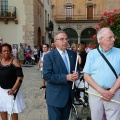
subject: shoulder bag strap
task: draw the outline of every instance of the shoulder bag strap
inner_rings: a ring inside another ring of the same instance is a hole
[[[103,58],[111,69],[116,77],[117,78],[118,78],[117,74],[115,70],[108,60],[104,55],[104,54],[101,53],[98,47],[97,49],[98,51]]]

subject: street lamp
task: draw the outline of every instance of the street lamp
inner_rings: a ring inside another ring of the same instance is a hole
[[[59,25],[58,30],[59,32],[61,29]]]

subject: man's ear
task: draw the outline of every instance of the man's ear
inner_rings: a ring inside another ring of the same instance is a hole
[[[101,42],[103,41],[101,37],[99,40],[99,43],[103,43]]]

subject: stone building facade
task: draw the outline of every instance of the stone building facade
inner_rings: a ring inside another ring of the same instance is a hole
[[[54,23],[54,32],[60,30],[64,30],[68,35],[70,41],[70,45],[72,42],[76,42],[78,43],[83,42],[86,44],[88,44],[90,41],[90,37],[96,33],[96,29],[95,31],[97,25],[103,18],[103,14],[106,10],[106,12],[112,11],[115,9],[119,9],[120,3],[120,1],[118,0],[114,1],[114,0],[77,0],[52,0],[52,11]]]
[[[55,32],[61,29],[62,30],[66,31],[70,40],[70,45],[72,42],[76,42],[80,43],[81,42],[88,43],[89,41],[90,36],[91,36],[96,33],[95,29],[99,21],[100,22],[101,21],[103,13],[106,11],[113,11],[114,9],[118,9],[120,5],[120,0],[89,0],[0,0],[0,44],[3,43],[8,42],[6,43],[14,44],[19,46],[20,43],[25,43],[31,46],[36,46],[34,45],[40,46],[44,43],[48,43],[49,44],[53,41],[54,33]]]
[[[43,0],[18,0],[20,1],[12,0],[0,0],[0,38],[2,39],[2,43],[6,43],[5,42],[19,46],[20,43],[25,43],[33,47],[34,46],[41,46],[43,42],[48,42],[50,41],[45,41],[45,35],[47,40],[48,40],[48,37],[49,31],[46,32],[45,25],[45,19],[50,21],[51,17],[51,2],[50,0],[46,0],[49,2],[47,2]],[[49,18],[46,18],[45,15],[45,11],[49,14]],[[13,11],[15,14],[15,16],[12,16]],[[11,15],[9,16],[8,14],[10,13]]]
[[[23,25],[23,30],[25,33],[25,35],[23,37],[24,43],[28,44],[32,46],[34,45],[39,46],[40,46],[40,45],[42,42],[42,36],[44,36],[44,3],[43,5],[42,1],[38,0],[24,0],[23,3],[25,6],[25,11],[24,11],[26,16],[25,23],[25,25]]]

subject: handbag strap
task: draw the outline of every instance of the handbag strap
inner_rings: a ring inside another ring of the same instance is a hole
[[[97,49],[98,51],[103,58],[111,69],[112,71],[116,77],[117,78],[118,78],[117,74],[115,70],[108,60],[104,55],[104,54],[101,53],[98,47]]]

